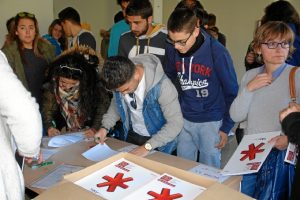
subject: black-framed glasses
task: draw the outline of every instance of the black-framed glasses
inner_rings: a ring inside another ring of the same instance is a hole
[[[194,32],[191,32],[187,39],[183,40],[176,41],[172,40],[169,36],[167,36],[166,41],[171,44],[175,46],[175,44],[177,44],[181,46],[185,46],[187,42],[190,38],[193,33]]]
[[[35,18],[35,15],[31,13],[25,12],[20,12],[16,15],[19,17],[24,17]]]
[[[290,47],[290,42],[284,41],[282,42],[265,42],[260,44],[268,45],[266,46],[270,49],[276,49],[280,44],[281,48],[286,49]]]
[[[131,107],[135,109],[137,109],[137,104],[136,100],[135,95],[134,93],[130,93],[128,94],[131,99],[132,97],[132,100],[130,102]]]

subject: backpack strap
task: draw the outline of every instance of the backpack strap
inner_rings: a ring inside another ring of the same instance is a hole
[[[295,75],[296,71],[299,67],[296,66],[292,68],[289,75],[289,86],[290,92],[291,102],[296,102],[296,96],[295,81]]]

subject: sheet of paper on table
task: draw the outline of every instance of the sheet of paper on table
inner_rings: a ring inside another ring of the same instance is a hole
[[[126,197],[125,196],[124,200],[129,200],[136,199],[140,200],[157,199],[173,199],[188,200],[193,199],[204,191],[206,190],[206,188],[187,182],[171,175],[164,173],[164,174],[148,183],[141,188],[130,194]]]
[[[280,135],[280,130],[275,132],[270,132],[248,135],[244,135],[244,136],[241,142],[234,153],[225,166],[222,172],[223,175],[237,175],[254,173],[258,171],[267,157],[271,150],[274,144],[270,144],[269,141],[274,137]]]
[[[88,150],[83,153],[82,152],[82,157],[83,156],[88,159],[93,161],[98,162],[106,159],[118,153],[118,152],[113,150],[105,143],[103,144],[99,144]]]
[[[123,158],[122,158],[98,170],[79,180],[74,183],[95,194],[105,198],[106,199],[112,199],[112,200],[125,198],[125,196],[141,187],[152,180],[159,176],[158,174],[142,167]]]
[[[75,132],[71,133],[65,134],[55,136],[50,139],[48,145],[50,147],[61,147],[73,144],[74,143],[84,140],[85,137],[83,132]]]
[[[55,148],[49,149],[45,148],[41,148],[41,150],[44,162],[46,160],[59,151],[60,150]]]
[[[39,179],[30,186],[32,187],[44,189],[47,189],[54,185],[62,180],[64,175],[68,174],[73,173],[80,170],[84,168],[85,167],[78,166],[68,165],[62,164],[64,165],[60,165],[53,170],[48,173],[44,176]]]
[[[122,152],[129,152],[138,147],[138,145],[132,144],[127,146],[126,146],[117,150],[117,151]],[[149,152],[148,155],[150,155],[158,151],[154,150],[153,150]]]
[[[189,170],[191,172],[198,174],[202,176],[205,176],[216,180],[221,183],[228,179],[231,176],[226,176],[221,174],[222,169],[219,169],[209,166],[203,164],[199,164],[201,165],[198,165]]]

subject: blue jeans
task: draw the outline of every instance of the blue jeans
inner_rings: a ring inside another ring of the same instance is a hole
[[[184,126],[180,133],[178,137],[177,155],[186,159],[197,161],[198,152],[200,152],[200,163],[201,163],[218,168],[222,167],[221,166],[221,151],[215,147],[220,141],[219,130],[223,121],[217,121],[200,123],[196,123],[188,121],[184,119]]]
[[[255,196],[254,195],[256,183],[257,177],[257,173],[252,173],[254,174],[249,174],[243,175],[241,183],[241,193],[245,194],[251,197]]]

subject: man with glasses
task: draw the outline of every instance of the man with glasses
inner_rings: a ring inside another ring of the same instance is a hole
[[[103,127],[98,132],[95,136],[96,140],[101,143],[105,142],[108,130],[112,128],[120,118],[123,123],[124,135],[122,139],[139,146],[132,151],[132,153],[141,156],[145,156],[150,151],[157,148],[160,151],[171,154],[176,148],[176,138],[183,126],[183,120],[176,89],[164,73],[160,61],[156,56],[149,54],[142,54],[135,57],[130,60],[126,57],[118,56],[111,57],[106,60],[103,67],[103,77],[105,84],[108,89],[113,91],[113,98],[110,106],[106,114],[104,114],[102,122]]]
[[[177,155],[184,158],[196,161],[198,160],[198,152],[200,152],[199,162],[219,168],[221,167],[221,150],[225,145],[230,131],[234,124],[229,115],[229,109],[232,102],[237,95],[238,85],[235,72],[231,58],[226,48],[198,27],[198,19],[194,12],[185,8],[178,8],[173,11],[168,21],[168,36],[167,41],[169,44],[166,49],[166,59],[165,72],[174,82],[177,81],[180,86],[179,99],[184,119],[184,126],[178,137]]]
[[[153,18],[153,9],[151,4],[149,0],[133,0],[129,2],[129,3],[125,11],[126,15],[126,19],[130,27],[130,31],[123,34],[120,39],[119,46],[118,55],[128,57],[133,57],[140,54],[149,53],[153,54],[159,57],[161,63],[164,63],[164,60],[167,32],[163,25],[159,24],[155,25],[152,24]]]

